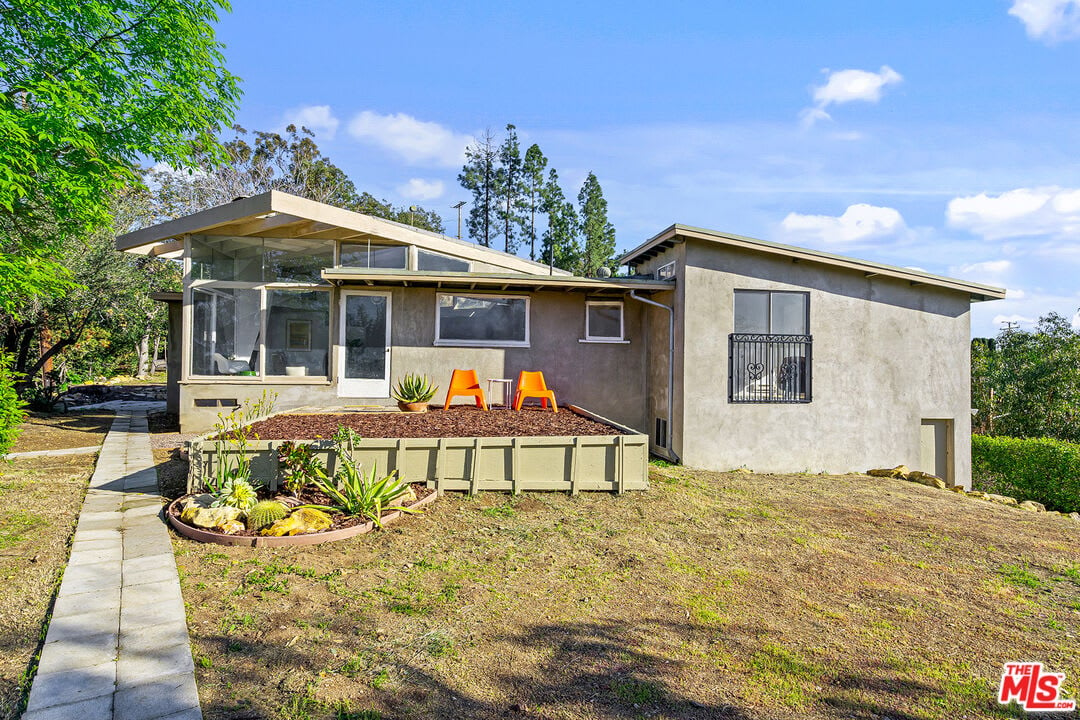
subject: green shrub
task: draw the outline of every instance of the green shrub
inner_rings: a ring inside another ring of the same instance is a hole
[[[10,358],[0,353],[0,455],[6,454],[14,444],[19,432],[19,426],[25,419],[24,403],[18,396],[15,390],[15,380],[10,368]]]
[[[1028,439],[974,435],[972,441],[972,468],[974,485],[980,489],[1012,496],[1020,500],[1035,500],[1050,509],[1066,512],[1080,511],[1080,444],[1050,439]]]

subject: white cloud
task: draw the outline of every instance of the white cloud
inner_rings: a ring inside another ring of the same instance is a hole
[[[403,113],[384,115],[370,111],[362,111],[349,122],[348,131],[354,138],[377,145],[398,155],[410,164],[455,167],[463,164],[465,147],[474,141],[471,136],[456,133],[435,122],[422,121]]]
[[[435,199],[441,197],[444,193],[445,187],[443,181],[439,180],[428,180],[417,178],[413,178],[403,185],[398,186],[397,191],[403,198],[422,201]]]
[[[947,205],[946,218],[948,226],[969,231],[990,240],[1045,235],[1061,238],[1080,236],[1080,190],[1055,187],[1019,188],[995,195],[984,193],[972,196],[954,198]]]
[[[852,244],[894,235],[905,229],[905,223],[900,213],[893,208],[873,206],[868,204],[856,204],[848,207],[842,215],[836,216],[789,213],[781,223],[781,227],[789,234],[817,240],[829,244]]]
[[[996,325],[1002,326],[1007,323],[1016,323],[1022,325],[1034,325],[1038,319],[1014,313],[1009,315],[1001,314],[995,315],[992,322]]]
[[[986,278],[997,279],[1012,269],[1013,263],[1008,260],[993,260],[967,264],[951,267],[949,271],[952,275],[978,281],[981,278]]]
[[[826,109],[831,105],[859,101],[877,103],[881,98],[885,87],[900,83],[903,79],[900,74],[888,66],[882,66],[878,72],[850,69],[830,72],[824,85],[818,86],[813,89],[814,106],[804,109],[800,114],[803,123],[808,126],[819,120],[831,119]]]
[[[1025,26],[1027,34],[1031,38],[1041,40],[1049,44],[1080,37],[1080,0],[1015,0],[1008,13],[1019,19]]]
[[[341,121],[334,115],[329,105],[314,105],[312,106],[304,106],[292,109],[285,113],[285,125],[294,124],[300,127],[305,127],[313,131],[318,139],[333,140]]]

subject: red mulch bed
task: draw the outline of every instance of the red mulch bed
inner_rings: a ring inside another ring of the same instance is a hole
[[[287,496],[260,497],[260,499],[277,499],[291,507],[304,504],[321,505],[328,505],[330,500],[326,495],[310,487],[305,487],[298,498]],[[331,513],[332,526],[323,532],[327,532],[351,527],[368,522],[368,518]],[[412,488],[416,496],[416,501],[404,502],[403,506],[408,507],[437,491],[421,483],[411,483]],[[244,530],[231,534],[235,536],[259,536],[257,531]],[[178,518],[179,516],[178,507],[171,507],[171,514]]]
[[[342,425],[351,428],[367,438],[508,437],[618,435],[623,433],[612,426],[584,417],[564,408],[557,413],[537,407],[525,407],[520,411],[497,409],[486,411],[470,406],[458,405],[446,410],[433,408],[428,413],[370,412],[335,414],[282,414],[253,424],[250,429],[261,440],[296,440],[330,438]]]

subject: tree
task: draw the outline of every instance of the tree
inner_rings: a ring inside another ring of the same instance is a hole
[[[504,250],[508,253],[516,253],[518,246],[516,236],[518,227],[523,223],[518,207],[522,193],[522,161],[516,129],[513,124],[506,124],[507,135],[499,150],[499,164],[495,176],[496,193],[499,199],[499,218],[503,223]]]
[[[1054,312],[1040,318],[1033,330],[1004,329],[995,340],[977,339],[972,342],[972,404],[977,411],[975,417],[976,430],[990,434],[1024,437],[1047,437],[1076,442],[1080,441],[1080,333],[1073,329],[1067,319]]]
[[[225,70],[223,56],[213,28],[219,8],[228,9],[222,0],[5,0],[0,3],[0,131],[0,236],[5,262],[0,265],[0,306],[10,309],[11,299],[54,293],[58,281],[70,280],[54,250],[58,242],[88,233],[107,224],[110,194],[137,180],[137,163],[144,158],[185,167],[199,153],[215,155],[215,133],[231,119],[239,96],[237,79]]]
[[[328,204],[437,232],[443,232],[442,218],[435,212],[420,208],[411,212],[408,207],[396,207],[365,192],[359,193],[349,176],[321,152],[315,141],[314,133],[306,128],[289,125],[284,136],[274,132],[255,131],[253,142],[247,142],[248,131],[238,125],[233,127],[234,136],[222,144],[229,162],[216,166],[210,164],[211,158],[205,158],[205,168],[191,173],[168,168],[152,170],[152,183],[160,196],[156,206],[161,214],[151,220],[159,222],[230,202],[237,197],[254,195],[271,190],[278,190]]]
[[[542,237],[542,256],[550,265],[573,272],[578,271],[581,255],[578,240],[578,221],[573,203],[567,201],[559,183],[557,171],[553,168],[549,172],[548,179],[542,190],[541,197],[541,209],[548,217],[548,225]]]
[[[488,130],[476,143],[467,147],[465,152],[466,160],[458,179],[463,188],[472,192],[473,200],[467,218],[467,228],[470,236],[480,244],[489,247],[495,230],[494,223],[498,213],[498,203],[495,184],[498,156],[493,134]]]
[[[523,182],[523,210],[528,214],[521,217],[529,224],[523,226],[524,234],[529,239],[530,260],[536,260],[536,217],[538,212],[542,212],[543,192],[545,180],[544,174],[548,161],[537,144],[533,144],[526,151],[522,168]]]
[[[587,276],[594,275],[600,267],[611,267],[614,271],[615,247],[615,230],[607,216],[607,202],[604,198],[601,187],[595,175],[590,171],[579,193],[578,198],[583,246],[580,268],[582,274]]]

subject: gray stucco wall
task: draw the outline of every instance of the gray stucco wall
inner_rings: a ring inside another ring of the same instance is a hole
[[[520,370],[542,370],[560,405],[573,403],[635,429],[646,431],[645,377],[645,335],[643,331],[643,305],[627,298],[624,302],[625,334],[629,344],[583,343],[586,299],[594,299],[580,292],[505,293],[530,296],[531,337],[530,348],[508,348],[434,346],[436,289],[394,287],[391,298],[391,385],[408,371],[428,374],[441,388],[432,402],[442,404],[453,368],[476,369],[486,391],[486,378],[516,378]],[[368,404],[394,404],[389,398],[341,398],[334,383],[276,383],[213,381],[200,380],[182,384],[181,421],[183,432],[200,432],[210,429],[224,407],[195,407],[196,399],[218,399],[232,400],[257,399],[264,388],[279,392],[276,408]],[[336,291],[331,304],[335,315],[339,304]],[[467,398],[458,398],[455,403],[466,402]]]
[[[685,243],[686,263],[680,280],[685,292],[681,423],[685,430],[675,447],[686,465],[723,470],[743,466],[763,472],[845,472],[901,464],[920,470],[920,420],[945,419],[952,421],[953,482],[970,486],[970,300],[966,294],[810,263],[689,240]],[[733,330],[733,291],[739,289],[810,290],[810,331],[813,337],[813,402],[806,404],[731,404],[727,400],[728,336]]]

